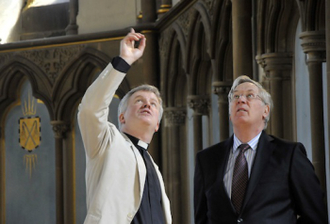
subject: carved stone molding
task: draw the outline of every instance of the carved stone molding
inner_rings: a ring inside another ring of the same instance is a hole
[[[13,56],[15,54],[11,53],[3,53],[5,54],[0,54],[0,65],[4,65],[6,61],[10,60]]]
[[[188,97],[188,106],[194,110],[195,115],[207,115],[211,106],[209,96],[205,95],[191,95],[189,96]]]
[[[160,57],[163,58],[167,58],[168,49],[170,46],[169,47],[170,41],[170,35],[172,28],[167,28],[166,30],[162,32],[159,40],[160,52]]]
[[[19,54],[27,58],[33,62],[43,70],[47,75],[52,84],[56,81],[56,79],[66,65],[77,55],[81,52],[84,47],[83,45],[79,45],[75,46],[65,47],[48,49],[34,50],[24,51]]]
[[[78,30],[79,26],[76,24],[71,24],[71,23],[66,27],[65,32],[66,30],[66,35],[73,35],[78,34]]]
[[[176,22],[178,23],[179,27],[183,28],[182,29],[186,40],[188,39],[188,34],[191,27],[192,19],[191,20],[194,10],[195,9],[191,8],[180,16]]]
[[[228,102],[228,94],[230,90],[231,86],[232,85],[228,82],[214,82],[212,83],[213,89],[213,93],[217,95],[218,95],[218,101],[221,102]]]
[[[52,128],[55,135],[55,138],[65,138],[66,134],[66,132],[70,130],[69,125],[62,121],[52,121],[50,122],[53,127],[54,128]]]
[[[186,108],[173,107],[169,107],[165,109],[165,126],[177,126],[184,125],[185,123],[187,112],[186,113]]]
[[[201,2],[204,2],[210,15],[210,17],[213,17],[213,8],[215,7],[213,7],[215,4],[215,0],[201,0]]]

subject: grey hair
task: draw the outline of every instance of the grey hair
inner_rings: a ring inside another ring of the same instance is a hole
[[[249,77],[245,75],[242,75],[235,79],[232,86],[230,92],[229,90],[228,98],[229,106],[231,102],[233,97],[233,94],[238,85],[248,82],[253,84],[257,87],[259,91],[258,95],[259,95],[261,99],[264,104],[269,106],[270,110],[268,115],[265,119],[265,124],[264,129],[268,128],[267,127],[267,124],[270,118],[270,113],[273,107],[273,102],[271,96],[263,87],[260,83],[253,80]],[[229,108],[229,116],[230,114],[230,106]]]
[[[143,84],[132,89],[123,97],[119,104],[118,109],[118,121],[119,131],[121,128],[121,123],[119,119],[120,114],[124,113],[126,110],[128,106],[128,102],[130,97],[136,92],[140,91],[144,91],[151,92],[155,94],[159,102],[159,121],[160,123],[163,113],[162,99],[159,91],[157,87],[151,85],[145,84]]]

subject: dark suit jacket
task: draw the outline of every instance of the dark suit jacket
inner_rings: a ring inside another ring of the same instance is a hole
[[[304,146],[300,143],[288,142],[262,132],[259,141],[243,205],[241,214],[237,214],[226,191],[223,180],[228,160],[229,154],[233,144],[233,136],[224,142],[219,143],[199,152],[196,157],[196,162],[194,182],[194,196],[195,224],[211,224],[234,223],[265,224],[322,223],[327,223],[327,214],[322,191],[312,165],[306,156],[306,152]]]

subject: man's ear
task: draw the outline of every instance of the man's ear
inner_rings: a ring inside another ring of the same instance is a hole
[[[155,127],[155,132],[157,132],[159,128],[159,123],[158,121],[156,128]]]
[[[270,106],[268,105],[266,105],[264,109],[263,118],[264,120],[269,114],[270,110]]]
[[[123,114],[120,114],[119,116],[119,120],[121,124],[125,123],[125,119]]]

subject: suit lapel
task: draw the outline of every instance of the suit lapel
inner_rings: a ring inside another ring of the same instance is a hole
[[[272,137],[267,135],[264,131],[263,131],[260,137],[258,145],[256,154],[252,168],[250,177],[245,197],[243,204],[242,211],[243,211],[245,206],[249,200],[256,187],[258,184],[263,171],[267,165],[275,147],[275,145],[271,143],[272,139]]]
[[[134,145],[128,137],[123,133],[122,134],[122,135],[127,142],[128,146],[129,145],[133,152],[136,159],[138,172],[139,177],[140,195],[141,200],[142,198],[144,187],[145,181],[147,173],[145,164],[141,155],[139,151]]]
[[[225,174],[226,169],[231,148],[233,143],[233,137],[232,137],[226,141],[224,146],[225,150],[218,150],[217,152],[219,153],[218,158],[219,156],[218,162],[219,160],[218,175],[219,173],[218,177],[222,178],[222,181]]]
[[[222,191],[221,194],[225,194],[227,199],[227,203],[232,207],[234,211],[234,208],[231,202],[230,196],[229,196],[224,183],[224,177],[226,170],[230,153],[231,148],[232,150],[233,140],[233,136],[226,141],[225,140],[225,145],[222,147],[226,150],[218,150],[219,154],[218,158],[220,159],[218,160],[219,164],[217,174],[218,179],[217,182],[219,187],[217,188],[220,189]]]

